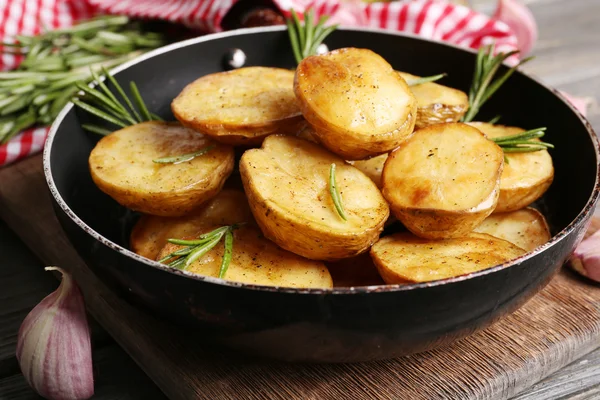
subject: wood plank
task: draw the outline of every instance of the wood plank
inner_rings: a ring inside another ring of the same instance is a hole
[[[167,399],[145,374],[140,370],[126,353],[115,344],[94,351],[95,394],[93,400],[159,400]],[[0,399],[21,400],[34,400],[41,399],[29,386],[21,374],[17,374],[0,379]]]
[[[542,292],[519,311],[488,329],[446,348],[400,359],[353,365],[294,365],[247,358],[205,347],[193,341],[193,336],[177,330],[128,305],[116,297],[96,278],[75,253],[57,224],[50,206],[41,168],[41,157],[34,157],[0,171],[0,181],[5,184],[0,189],[0,215],[43,261],[70,268],[85,294],[89,310],[169,397],[175,399],[190,399],[236,398],[257,399],[267,396],[274,399],[338,399],[350,393],[357,399],[411,398],[506,399],[594,349],[600,345],[600,291],[567,272],[562,273]]]

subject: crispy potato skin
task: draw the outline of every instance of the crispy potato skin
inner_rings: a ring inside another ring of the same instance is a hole
[[[524,254],[524,250],[507,241],[480,233],[470,233],[464,237],[442,240],[430,240],[417,237],[407,232],[384,237],[372,247],[370,254],[380,274],[387,284],[418,283],[450,278],[471,273],[489,268],[503,263]]]
[[[543,215],[537,210],[533,208],[526,208],[521,210],[505,213],[494,213],[483,221],[475,230],[475,232],[485,233],[490,235],[510,242],[527,251],[531,251],[550,240],[551,236],[548,225]]]
[[[333,51],[324,55],[307,57],[297,67],[294,83],[294,90],[304,117],[313,126],[320,141],[325,147],[347,160],[358,160],[378,155],[392,150],[412,134],[416,118],[416,101],[407,84],[382,57],[369,50],[352,48],[346,48]]]
[[[258,228],[246,225],[234,231],[233,250],[231,262],[225,276],[226,280],[251,284],[274,286],[304,288],[331,288],[333,285],[331,276],[327,268],[322,262],[309,260],[280,248],[265,238]],[[187,271],[206,276],[218,277],[224,250],[223,239],[215,247],[188,267]],[[182,247],[169,243],[161,251],[158,256],[159,259]],[[203,229],[201,233],[207,233],[219,226]]]
[[[171,107],[176,118],[185,126],[210,136],[215,140],[229,145],[252,146],[259,145],[265,137],[273,133],[281,133],[294,134],[306,124],[297,105],[293,90],[294,72],[286,69],[263,67],[248,67],[235,70],[206,75],[189,84],[172,102]]]
[[[92,151],[89,158],[89,166],[92,179],[99,188],[122,205],[136,211],[148,214],[163,216],[182,216],[209,200],[219,192],[234,166],[234,153],[231,147],[215,143],[205,136],[174,123],[153,121],[137,124],[117,131],[101,139]],[[216,145],[213,149],[203,155],[179,164],[154,164],[153,159],[190,153],[211,145]]]
[[[431,125],[418,131],[395,151],[391,152],[385,163],[382,176],[383,195],[390,204],[393,214],[414,234],[423,238],[440,239],[464,236],[470,232],[486,218],[495,208],[499,193],[500,176],[503,168],[503,152],[497,145],[489,140],[479,131],[464,123]]]
[[[215,197],[200,207],[181,217],[164,217],[148,215],[144,215],[137,221],[130,235],[130,249],[136,253],[147,258],[155,260],[159,252],[167,243],[167,239],[172,238],[197,237],[206,227],[230,225],[237,223],[254,223],[244,192],[240,190],[232,190],[224,189]]]
[[[458,122],[467,111],[469,105],[468,100],[468,96],[462,91],[432,82],[411,86],[410,88],[417,101],[417,116],[415,129],[420,129],[427,126],[440,123],[445,123]],[[398,74],[409,83],[412,80],[419,78],[418,76],[403,72],[398,71]]]
[[[526,207],[541,197],[548,189],[553,182],[554,172],[552,158],[547,150],[527,153],[506,153],[509,163],[505,163],[500,183],[500,193],[498,203],[494,212],[498,213],[515,211]],[[491,138],[506,136],[521,133],[524,129],[516,127],[510,127],[478,122],[472,122],[471,125],[479,129],[487,136]]]
[[[354,166],[360,170],[366,175],[376,184],[378,188],[382,189],[382,175],[385,162],[388,158],[388,154],[384,154],[365,160],[349,161],[350,164]]]
[[[307,258],[318,260],[335,260],[349,257],[365,252],[378,238],[389,215],[389,209],[380,192],[370,179],[357,169],[317,145],[297,138],[273,135],[265,139],[262,148],[245,151],[240,161],[240,172],[252,213],[265,236],[283,248]],[[329,192],[329,171],[331,163],[337,163],[336,178],[348,221],[343,221],[337,213]]]

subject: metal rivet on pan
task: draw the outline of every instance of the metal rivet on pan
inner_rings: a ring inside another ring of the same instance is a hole
[[[243,67],[245,63],[247,58],[245,53],[240,49],[236,48],[234,49],[230,49],[225,55],[224,63],[227,69],[235,69]]]
[[[329,50],[326,44],[322,43],[317,48],[317,54],[319,54],[319,55],[327,53]]]

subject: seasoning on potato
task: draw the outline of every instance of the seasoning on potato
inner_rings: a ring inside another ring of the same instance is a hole
[[[531,251],[550,240],[551,236],[548,225],[543,215],[537,210],[533,208],[526,208],[521,210],[504,213],[494,213],[484,220],[474,231],[487,234],[510,242],[528,251]]]
[[[421,238],[407,232],[384,237],[372,247],[370,254],[379,272],[386,283],[395,284],[426,282],[450,278],[483,270],[503,263],[520,256],[526,251],[507,241],[483,233],[471,233],[463,237],[443,240],[433,240]]]
[[[417,101],[417,116],[415,128],[419,129],[432,124],[443,123],[458,122],[468,109],[469,104],[467,95],[462,91],[433,82],[419,84],[410,86],[410,89]],[[418,76],[403,72],[398,71],[398,74],[410,85],[410,82],[419,78]]]
[[[407,84],[383,58],[370,50],[354,48],[343,48],[323,55],[306,57],[297,67],[294,83],[294,90],[304,117],[314,128],[319,140],[323,146],[347,160],[358,160],[388,152],[395,148],[412,134],[416,118],[416,101]]]
[[[280,248],[265,238],[258,228],[245,225],[233,231],[233,248],[232,257],[225,276],[226,280],[250,284],[302,288],[331,288],[333,285],[331,276],[326,266],[320,261],[309,260]],[[218,277],[222,259],[224,255],[224,243],[220,242],[203,256],[192,263],[186,270],[190,272],[206,276]],[[159,253],[158,259],[172,253],[182,247],[169,242]],[[215,226],[203,229],[200,233],[210,232]]]
[[[212,226],[232,225],[238,223],[248,223],[253,221],[245,195],[241,190],[223,189],[218,195],[200,207],[181,217],[164,217],[149,215],[143,215],[133,227],[130,237],[130,249],[136,253],[149,259],[156,260],[158,253],[167,243],[167,239],[174,238],[194,237],[200,234],[202,230]]]
[[[274,135],[266,138],[261,149],[252,149],[245,152],[240,161],[240,172],[252,213],[265,236],[283,248],[307,258],[318,260],[335,260],[353,256],[367,251],[378,238],[389,215],[389,207],[381,193],[372,181],[360,171],[316,144],[298,138]],[[331,164],[335,164],[335,176],[346,220],[341,217],[331,197]]]
[[[172,102],[171,107],[175,116],[183,125],[207,135],[220,142],[233,145],[259,145],[266,136],[275,133],[296,133],[305,123],[295,98],[293,90],[294,72],[286,69],[266,67],[248,67],[235,70],[206,75],[189,84]]]
[[[463,236],[469,233],[487,217],[495,209],[499,193],[500,177],[503,166],[503,150],[487,138],[478,130],[468,125],[460,123],[432,125],[417,131],[411,138],[390,154],[385,163],[382,177],[383,193],[394,215],[414,234],[424,238],[439,239]]]
[[[93,181],[100,189],[122,205],[136,211],[159,216],[182,216],[217,195],[234,168],[234,152],[230,146],[215,143],[205,136],[175,123],[153,121],[136,124],[122,129],[102,138],[91,152],[89,159],[89,167]],[[183,162],[162,164],[153,161],[165,157],[192,153],[206,148],[206,153]]]
[[[500,193],[495,212],[503,212],[514,211],[526,207],[541,197],[551,185],[554,175],[554,170],[551,156],[547,150],[534,151],[536,152],[512,153],[505,154],[508,160],[504,167],[500,182]],[[479,122],[468,123],[477,128],[490,138],[496,138],[518,134],[525,131],[523,128],[505,126]]]

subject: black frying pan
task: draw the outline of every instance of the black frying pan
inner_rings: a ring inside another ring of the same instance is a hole
[[[103,193],[93,184],[88,169],[87,158],[98,137],[83,131],[80,124],[90,118],[71,106],[64,109],[53,126],[45,149],[44,165],[57,216],[72,243],[91,268],[116,291],[153,312],[177,323],[188,325],[195,336],[203,335],[235,348],[264,356],[288,360],[336,362],[388,358],[420,351],[444,344],[482,328],[523,304],[548,282],[581,239],[598,199],[598,142],[589,124],[553,90],[518,72],[501,89],[482,111],[482,121],[501,113],[503,123],[528,128],[548,126],[547,140],[557,146],[552,152],[556,173],[554,183],[539,205],[552,226],[554,237],[550,242],[512,262],[469,275],[425,284],[310,290],[252,286],[192,275],[143,258],[127,250],[129,232],[135,216]],[[122,84],[135,79],[150,108],[166,119],[171,119],[170,102],[186,84],[205,74],[222,71],[231,49],[238,48],[247,54],[247,65],[294,67],[286,31],[281,26],[238,31],[202,37],[161,48],[117,69],[116,78]],[[381,31],[344,29],[334,32],[326,42],[330,49],[351,46],[369,48],[382,55],[397,69],[425,76],[447,72],[445,84],[465,90],[470,86],[475,54],[449,45]]]

